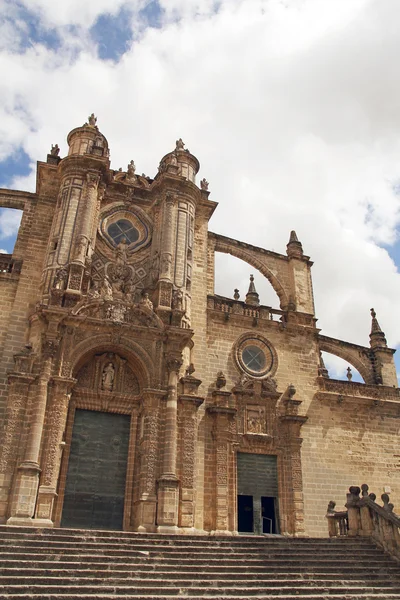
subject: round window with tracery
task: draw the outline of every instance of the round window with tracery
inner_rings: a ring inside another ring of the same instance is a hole
[[[116,247],[124,237],[129,245],[139,239],[139,233],[135,226],[127,219],[119,219],[119,220],[109,225],[107,232],[113,242]]]
[[[249,376],[260,378],[271,374],[276,371],[277,365],[277,360],[276,353],[267,340],[261,336],[256,335],[244,334],[235,345],[235,358],[238,365],[241,370],[246,372]]]

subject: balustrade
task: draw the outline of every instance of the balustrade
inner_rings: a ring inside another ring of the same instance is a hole
[[[346,511],[335,511],[335,502],[329,502],[326,516],[328,520],[329,537],[340,537],[344,536],[355,537],[370,537],[387,552],[400,559],[400,517],[393,512],[394,505],[389,502],[389,495],[385,493],[381,495],[383,506],[376,503],[376,494],[368,493],[369,487],[365,483],[361,487],[351,486],[347,495]]]

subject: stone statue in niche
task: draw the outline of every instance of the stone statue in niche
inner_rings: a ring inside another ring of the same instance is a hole
[[[153,304],[150,299],[148,293],[144,293],[140,302],[140,306],[148,309],[149,310],[153,311]]]
[[[100,295],[102,299],[107,300],[113,300],[113,292],[112,287],[107,277],[104,277],[100,290]]]
[[[172,262],[172,258],[171,255],[167,254],[165,254],[162,259],[162,269],[163,273],[170,273],[171,266]]]
[[[116,247],[116,264],[118,267],[122,267],[126,265],[127,259],[127,240],[124,236]]]
[[[92,127],[95,127],[97,122],[97,118],[95,116],[93,112],[88,118],[88,125]]]
[[[172,302],[172,309],[175,310],[179,310],[179,311],[183,310],[183,294],[182,290],[177,288],[173,291]]]
[[[74,258],[79,260],[84,261],[86,253],[87,245],[87,240],[84,236],[80,236],[77,242],[76,248],[75,251],[75,256]]]
[[[88,298],[93,299],[97,299],[101,296],[99,288],[100,288],[100,283],[98,280],[94,280],[93,283],[88,292]]]
[[[115,368],[112,362],[108,362],[105,366],[102,373],[102,378],[101,389],[107,391],[112,391],[114,387],[115,373]]]
[[[134,180],[135,178],[135,174],[136,168],[135,164],[133,160],[132,159],[128,165],[126,179],[130,180]]]
[[[56,272],[54,280],[53,287],[58,290],[64,290],[66,286],[67,276],[68,278],[68,273],[67,269],[63,268],[59,268]]]

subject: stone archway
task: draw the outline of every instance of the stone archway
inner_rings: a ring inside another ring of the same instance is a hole
[[[110,529],[131,529],[138,419],[143,397],[143,386],[148,380],[143,362],[122,347],[102,345],[97,348],[81,348],[75,353],[74,379],[65,432],[64,448],[58,484],[58,498],[55,513],[55,526]]]

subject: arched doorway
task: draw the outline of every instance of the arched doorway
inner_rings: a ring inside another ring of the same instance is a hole
[[[141,398],[139,381],[129,361],[116,352],[101,352],[93,355],[78,371],[76,376],[77,382],[72,393],[65,437],[65,447],[59,483],[58,524],[63,527],[90,529],[129,529],[132,503],[134,465],[138,411]]]

